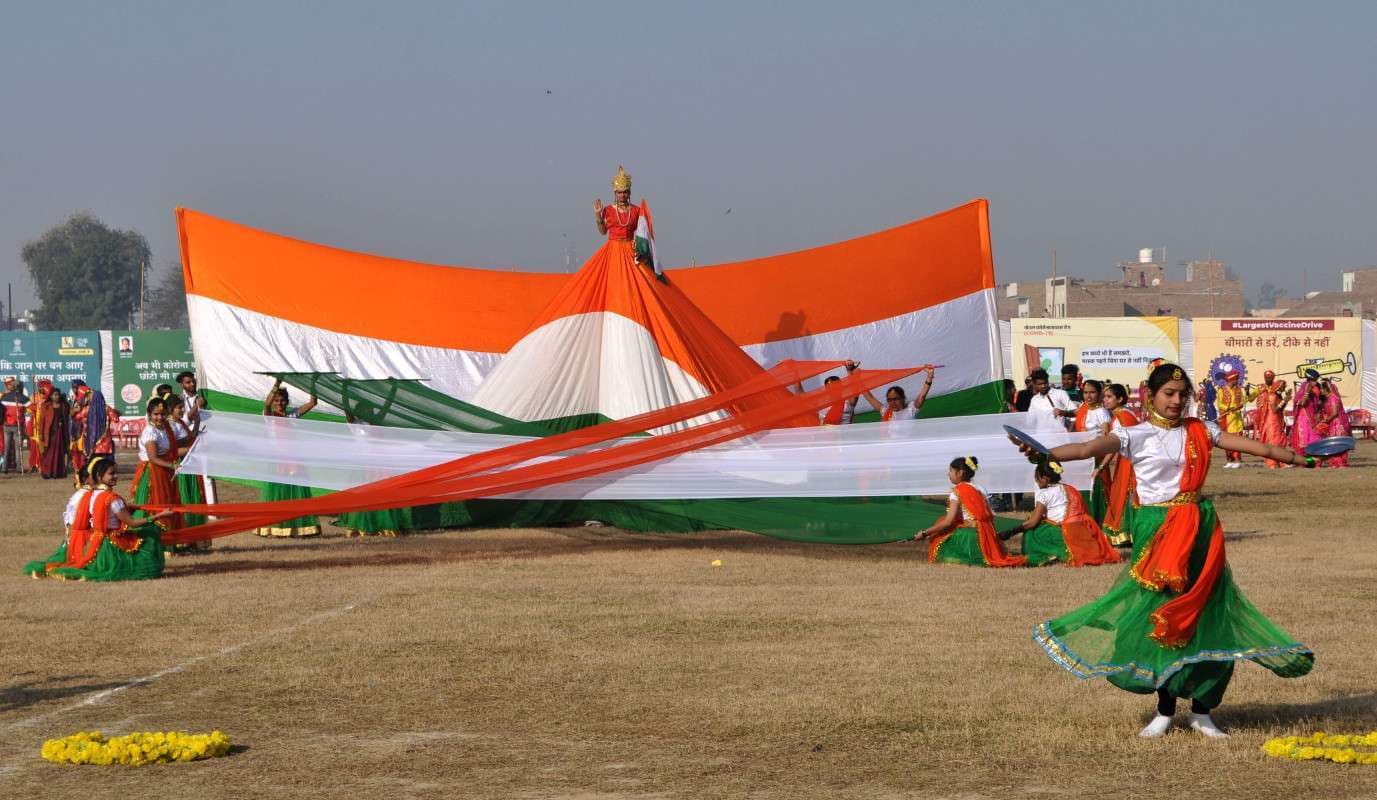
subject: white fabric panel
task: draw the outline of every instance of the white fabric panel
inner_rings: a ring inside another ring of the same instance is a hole
[[[428,347],[344,334],[275,317],[195,295],[187,298],[195,354],[203,387],[255,399],[265,394],[272,381],[255,373],[269,370],[332,371],[353,378],[421,378],[439,392],[491,409],[475,397],[480,385],[504,355],[497,353]],[[945,365],[935,376],[934,395],[989,383],[1004,374],[993,290],[983,290],[937,306],[841,330],[743,347],[745,351],[767,369],[787,357],[803,360],[854,358],[873,368],[902,367],[928,362]],[[913,376],[902,384],[912,398],[921,387],[922,375]],[[558,374],[545,374],[539,385],[548,390],[549,381],[561,379]],[[632,396],[610,388],[605,396]],[[613,338],[623,340],[629,333],[619,330]],[[602,357],[598,352],[576,358]],[[812,389],[822,378],[807,383]],[[615,372],[626,373],[623,364]]]
[[[522,421],[548,420],[579,414],[599,413],[610,419],[621,419],[705,397],[707,390],[679,365],[663,357],[650,331],[635,321],[611,312],[590,312],[555,319],[522,338],[472,396],[471,402],[485,409]],[[721,417],[701,417],[672,427],[678,429]]]
[[[1188,319],[1178,319],[1179,352],[1179,364],[1189,373],[1192,368],[1194,344],[1193,331],[1193,321]],[[1191,376],[1195,380],[1200,380],[1204,376]],[[1132,391],[1137,387],[1127,387]]]
[[[1377,414],[1377,321],[1371,320],[1363,320],[1361,329],[1362,337],[1362,373],[1361,380],[1362,388],[1361,403],[1363,408]]]
[[[952,459],[973,454],[981,464],[975,481],[989,492],[1034,491],[1033,468],[1007,439],[1000,425],[1026,425],[1026,414],[1008,414],[826,427],[779,429],[635,468],[510,496],[531,499],[629,499],[945,495],[950,489],[946,471]],[[187,473],[342,489],[449,461],[462,456],[527,440],[519,437],[364,426],[215,412],[180,469]],[[1089,488],[1089,461],[1067,464],[1066,480],[1079,488]],[[1090,434],[1038,433],[1048,447],[1088,438]]]
[[[1003,364],[1003,377],[1007,379],[1013,379],[1012,369],[1013,359],[1012,361],[1011,323],[1007,320],[998,320],[1002,360]]]
[[[101,345],[101,364],[100,389],[108,404],[114,406],[117,402],[117,398],[114,392],[114,352],[112,331],[102,329],[99,333]]]
[[[993,290],[983,290],[929,308],[845,329],[763,344],[749,345],[742,348],[755,360],[768,368],[787,358],[803,360],[857,359],[867,368],[884,369],[933,363],[943,366],[936,373],[932,392],[934,396],[989,383],[1004,375]],[[920,372],[902,382],[908,397],[916,397],[925,378]],[[815,388],[826,375],[805,382],[805,388]]]
[[[501,354],[420,346],[344,334],[277,318],[195,295],[188,295],[188,310],[196,360],[204,387],[252,399],[264,396],[271,384],[271,379],[254,373],[271,370],[336,372],[349,378],[421,378],[432,388],[459,399],[469,398],[487,373],[501,360]]]

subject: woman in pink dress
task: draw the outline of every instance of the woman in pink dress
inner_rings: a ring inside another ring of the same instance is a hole
[[[1321,382],[1324,403],[1319,415],[1320,421],[1319,432],[1324,436],[1351,436],[1351,426],[1337,386],[1328,378]],[[1343,454],[1329,459],[1328,467],[1348,467],[1348,453]]]
[[[1318,379],[1318,373],[1312,370],[1307,372],[1307,380],[1297,388],[1294,401],[1294,418],[1291,435],[1292,449],[1302,453],[1309,444],[1323,437],[1317,430],[1320,415],[1325,405],[1325,400]]]

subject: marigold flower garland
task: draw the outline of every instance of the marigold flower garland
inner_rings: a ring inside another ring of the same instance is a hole
[[[1377,730],[1368,734],[1334,735],[1318,732],[1305,736],[1293,736],[1270,739],[1261,748],[1268,756],[1293,760],[1325,760],[1341,764],[1377,765],[1377,752],[1360,752],[1354,747],[1377,747]]]
[[[231,746],[229,736],[217,730],[207,734],[193,734],[182,732],[137,732],[107,739],[98,731],[82,731],[67,737],[45,741],[41,749],[43,759],[54,763],[141,766],[156,763],[187,762],[227,755]]]

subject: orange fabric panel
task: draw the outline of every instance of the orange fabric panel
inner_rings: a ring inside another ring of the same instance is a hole
[[[485,352],[506,352],[571,280],[570,275],[487,270],[429,265],[327,247],[243,226],[189,209],[177,209],[187,292],[279,318],[338,332],[404,343]],[[760,259],[671,271],[671,283],[740,346],[841,329],[907,313],[994,286],[986,200],[979,200],[888,230],[821,247]],[[440,298],[460,325],[436,325],[432,315],[419,313]]]
[[[338,332],[403,343],[484,352],[505,352],[525,333],[530,322],[571,278],[565,274],[526,273],[437,266],[336,249],[258,230],[187,209],[177,209],[186,292],[275,317]]]
[[[982,199],[888,230],[821,247],[758,259],[670,272],[670,279],[738,344],[753,344],[833,331],[904,314],[994,287],[994,272],[988,225],[988,202]]]

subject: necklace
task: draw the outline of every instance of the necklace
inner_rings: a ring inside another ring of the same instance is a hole
[[[620,226],[625,227],[629,225],[632,213],[631,207],[628,205],[626,208],[626,213],[625,218],[623,218],[621,206],[618,204],[613,204],[614,214],[615,215]]]
[[[1171,455],[1167,440],[1163,433],[1164,430],[1169,431],[1177,429],[1182,425],[1181,419],[1171,420],[1159,414],[1150,404],[1148,407],[1149,419],[1155,437],[1162,451],[1172,462],[1174,466],[1180,466],[1185,453],[1186,443],[1186,437],[1182,435],[1180,448],[1176,456]]]

